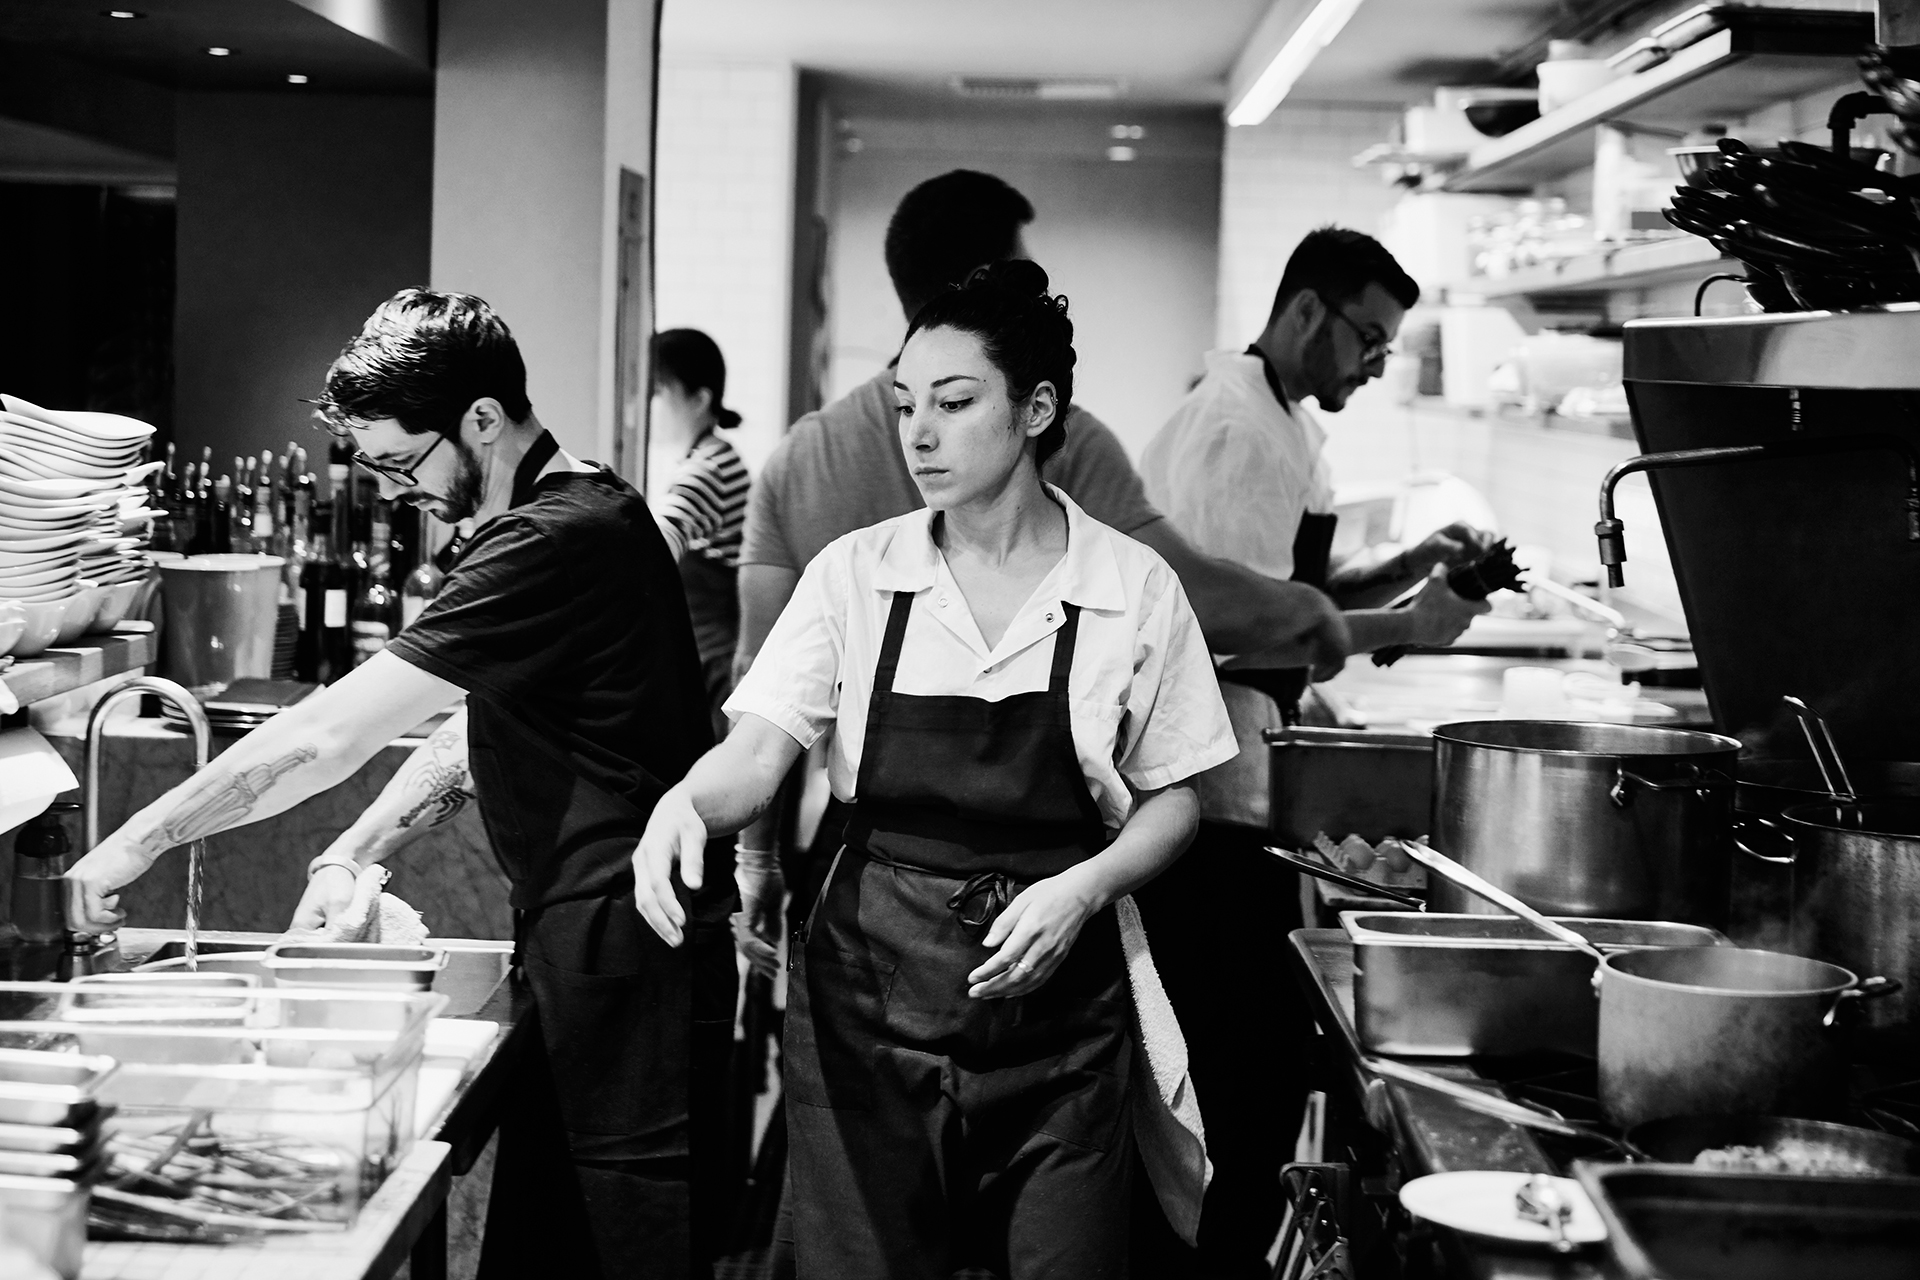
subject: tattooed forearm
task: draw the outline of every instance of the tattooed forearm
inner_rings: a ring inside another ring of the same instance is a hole
[[[187,844],[249,821],[258,802],[287,773],[318,758],[319,752],[313,745],[301,744],[269,762],[234,771],[217,763],[204,773],[157,826],[147,842],[166,848]]]
[[[408,783],[409,797],[419,797],[395,822],[400,829],[410,829],[423,821],[429,827],[441,825],[456,816],[474,796],[467,762],[465,734],[460,726],[449,726],[437,731],[427,742],[415,776]]]

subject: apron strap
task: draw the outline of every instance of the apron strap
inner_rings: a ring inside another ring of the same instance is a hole
[[[1069,678],[1077,640],[1077,625],[1080,612],[1079,606],[1063,600],[1064,621],[1055,636],[1054,647],[1048,690],[1049,694],[1056,697],[1067,697]]]
[[[892,692],[906,628],[911,610],[914,592],[896,591],[893,595],[888,621],[875,669],[873,692],[876,696],[870,703],[868,730],[872,730],[872,708],[878,705],[878,696]]]

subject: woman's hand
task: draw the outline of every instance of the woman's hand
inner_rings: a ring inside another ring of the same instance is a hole
[[[784,882],[776,855],[771,851],[736,848],[735,879],[743,907],[730,918],[737,949],[749,962],[753,970],[769,977],[776,975],[779,969],[778,948],[784,893]]]
[[[100,933],[117,929],[125,922],[125,913],[119,909],[118,891],[144,874],[158,856],[136,847],[126,840],[109,837],[85,855],[66,872],[68,927],[76,931]]]
[[[1059,874],[1036,882],[1019,894],[993,922],[981,943],[997,951],[969,976],[969,996],[976,998],[999,998],[1021,996],[1039,990],[1065,960],[1087,920],[1105,904],[1095,887],[1087,862]]]
[[[686,916],[673,883],[673,871],[677,863],[681,880],[689,890],[699,890],[703,881],[703,858],[709,831],[693,805],[691,795],[684,782],[668,790],[654,808],[645,831],[632,857],[636,906],[645,920],[671,947],[681,945]]]

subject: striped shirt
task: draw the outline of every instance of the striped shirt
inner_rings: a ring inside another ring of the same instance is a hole
[[[694,443],[674,473],[656,511],[656,519],[677,562],[689,551],[730,568],[738,563],[750,481],[746,467],[732,445],[710,430]]]

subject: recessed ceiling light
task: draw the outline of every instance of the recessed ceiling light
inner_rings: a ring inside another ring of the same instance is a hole
[[[137,11],[122,9],[112,9],[103,11],[101,15],[112,19],[127,20],[145,18],[145,14]]]
[[[298,73],[289,73],[286,78],[288,84],[301,85],[307,84],[309,79],[307,75]]]
[[[220,46],[210,46],[205,49],[205,53],[210,56],[217,57],[226,57],[231,55],[233,51],[229,48]]]
[[[1136,149],[1130,146],[1121,145],[1107,147],[1106,153],[1108,160],[1115,162],[1132,162],[1136,157]]]

